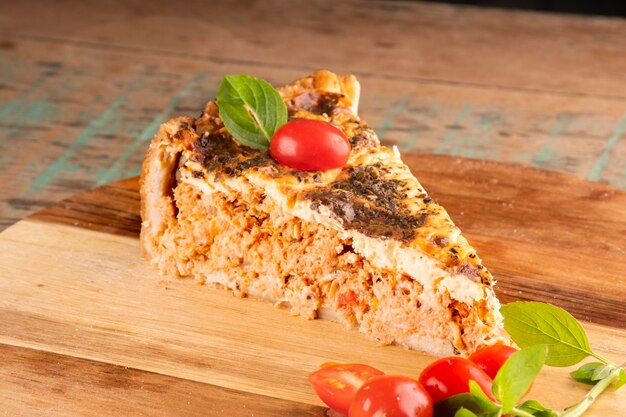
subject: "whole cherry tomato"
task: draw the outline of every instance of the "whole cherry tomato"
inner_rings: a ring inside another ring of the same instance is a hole
[[[424,369],[421,374],[419,380],[430,395],[434,404],[451,396],[462,393],[469,392],[469,380],[474,380],[490,398],[494,399],[491,392],[492,379],[481,369],[475,364],[467,359],[459,357],[448,357],[437,360]]]
[[[355,364],[333,364],[324,367],[312,373],[308,377],[309,381],[313,387],[320,399],[332,409],[343,414],[347,415],[354,396],[360,387],[367,381],[373,377],[383,375],[383,372],[367,365]]]
[[[330,124],[319,120],[311,120],[299,119],[286,123],[277,130],[270,141],[270,154],[277,162],[296,169],[309,171],[324,170],[343,167],[349,158],[351,147],[350,143],[342,131]]]
[[[504,345],[493,345],[491,346],[487,346],[477,350],[469,358],[469,360],[475,363],[479,367],[488,375],[493,379],[502,366],[511,355],[518,351],[515,348]]]
[[[369,380],[357,391],[349,411],[349,417],[432,417],[433,411],[433,404],[429,395],[420,382],[412,378],[401,376],[385,376],[376,377]]]

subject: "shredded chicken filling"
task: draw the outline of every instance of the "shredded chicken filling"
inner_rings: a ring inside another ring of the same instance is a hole
[[[354,251],[349,240],[342,239],[337,231],[323,225],[310,223],[282,212],[260,191],[250,186],[238,191],[205,193],[191,184],[180,182],[174,190],[176,221],[167,228],[161,240],[161,270],[185,276],[193,276],[209,283],[219,282],[211,277],[217,274],[227,275],[229,281],[226,285],[241,296],[258,295],[289,307],[294,315],[315,318],[322,311],[329,311],[332,317],[383,343],[397,343],[406,345],[417,336],[447,340],[458,353],[473,350],[470,334],[480,332],[483,324],[475,309],[441,294],[425,289],[418,281],[407,275],[374,267],[369,261]]]

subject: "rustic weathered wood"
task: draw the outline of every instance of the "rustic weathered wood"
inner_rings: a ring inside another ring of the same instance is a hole
[[[254,415],[269,415],[275,405],[278,415],[321,415],[322,410],[308,405],[320,405],[306,381],[306,374],[325,361],[368,362],[388,372],[417,375],[433,358],[391,346],[379,346],[353,331],[325,320],[305,321],[256,299],[238,299],[225,290],[198,286],[191,280],[159,276],[138,256],[137,180],[126,180],[78,196],[13,225],[0,235],[0,354],[10,359],[0,366],[0,376],[9,375],[0,389],[0,398],[8,398],[15,415],[85,415],[108,405],[108,397],[118,389],[105,385],[109,374],[128,382],[113,409],[120,414],[140,413],[144,404],[146,415],[166,415],[187,392],[197,400],[189,405],[189,416],[200,412],[215,392],[220,394],[226,416],[239,409]],[[580,317],[611,326],[585,323],[593,349],[618,362],[626,356],[626,333],[622,308],[616,301],[624,299],[624,279],[619,273],[619,257],[624,251],[626,192],[559,174],[522,167],[449,157],[406,154],[404,158],[434,197],[443,203],[499,279],[499,294],[503,300],[536,299],[561,304]],[[568,369],[545,368],[530,395],[553,407],[563,407],[579,398],[586,388],[567,379]],[[609,391],[594,409],[590,416],[619,415],[626,405],[626,397]]]
[[[363,86],[361,113],[387,142],[407,150],[490,159],[570,172],[582,178],[605,181],[616,187],[626,188],[626,86],[626,20],[553,15],[407,2],[369,1],[327,2],[213,2],[189,1],[183,7],[162,1],[104,4],[91,0],[79,3],[34,1],[0,2],[0,184],[0,229],[71,194],[136,174],[146,146],[160,122],[173,115],[195,114],[212,95],[224,73],[248,72],[282,84],[321,67],[358,74]]]
[[[379,74],[391,78],[456,82],[471,85],[525,89],[626,98],[626,58],[624,54],[626,23],[620,19],[561,15],[429,4],[407,1],[359,1],[331,2],[323,0],[268,1],[234,0],[212,2],[209,8],[203,0],[186,1],[184,6],[164,1],[146,3],[139,0],[125,2],[125,6],[93,0],[77,3],[67,0],[58,2],[54,19],[49,18],[50,5],[33,0],[5,3],[0,24],[7,33],[66,42],[124,48],[134,51],[163,55],[168,53],[196,59],[211,59],[309,71],[329,62],[335,70]],[[27,27],[15,16],[31,16]]]
[[[173,115],[198,113],[225,73],[252,73],[280,84],[322,67],[359,75],[363,88],[361,112],[387,144],[397,144],[403,150],[483,158],[571,172],[577,176],[626,188],[626,53],[626,21],[386,1],[319,2],[211,2],[189,1],[183,7],[159,1],[112,4],[90,0],[78,3],[29,1],[0,3],[0,229],[68,195],[136,173],[148,141],[160,122]],[[136,181],[131,180],[75,197],[40,213],[0,234],[0,414],[20,415],[323,415],[317,400],[306,383],[305,374],[327,360],[369,362],[389,372],[417,374],[432,358],[392,347],[379,347],[334,323],[302,321],[259,301],[235,299],[224,291],[199,288],[191,282],[156,276],[138,257]],[[535,299],[558,303],[585,320],[594,347],[617,361],[625,358],[626,281],[621,273],[626,247],[626,193],[571,177],[503,164],[407,154],[406,159],[434,197],[446,206],[499,280],[498,295],[502,300]],[[566,379],[567,370],[547,369],[535,386],[533,396],[554,407],[565,406],[581,395],[583,388]],[[626,405],[623,398],[608,392],[591,415],[621,415]]]
[[[238,416],[270,417],[289,416],[325,417],[325,410],[317,406],[248,393],[184,379],[88,360],[31,349],[0,344],[0,381],[0,401],[2,405],[1,415],[15,417],[58,417],[100,416],[104,417],[135,416],[152,416],[156,417],[187,416],[194,417],[217,416],[221,417]]]
[[[71,225],[101,232],[134,237],[138,237],[141,226],[139,189],[138,176],[130,179],[118,181],[74,196],[39,211],[28,217],[28,219]]]

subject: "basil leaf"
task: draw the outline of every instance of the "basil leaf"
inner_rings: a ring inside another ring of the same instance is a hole
[[[223,78],[217,94],[217,100],[219,113],[228,132],[243,144],[258,149],[268,149],[270,141],[276,130],[287,122],[287,109],[279,93],[266,81],[247,75],[228,75]]]
[[[435,404],[433,409],[434,411],[433,415],[439,417],[455,417],[456,413],[462,408],[472,412],[477,416],[486,417],[499,416],[501,413],[501,407],[493,403],[482,390],[475,381],[470,381],[470,389],[474,392],[458,394],[450,397]]]
[[[455,413],[454,417],[477,417],[477,415],[473,412],[465,408],[461,408]]]
[[[613,365],[611,365],[607,364],[602,366],[595,369],[591,377],[592,381],[598,381],[607,377],[608,377],[611,372],[615,369]]]
[[[475,403],[479,406],[481,411],[490,412],[494,412],[499,411],[500,407],[492,402],[489,398],[483,391],[479,385],[473,380],[469,380],[469,386],[470,392],[474,397]]]
[[[521,347],[543,344],[547,345],[548,349],[546,364],[552,366],[573,366],[592,354],[585,331],[577,320],[563,309],[549,304],[536,302],[514,302],[502,306],[501,311],[504,317],[504,325],[506,330],[516,343]]]
[[[434,415],[438,417],[453,417],[460,408],[464,408],[476,413],[480,413],[481,409],[474,396],[469,393],[462,393],[447,398],[439,402],[434,405]]]
[[[526,401],[517,408],[533,415],[537,417],[558,417],[558,414],[554,411],[543,406],[537,401],[531,400]]]
[[[536,345],[534,346],[526,347],[515,353],[507,360],[499,371],[494,379],[492,387],[492,391],[495,397],[502,405],[502,410],[503,414],[509,413],[528,390],[531,384],[543,366],[546,358],[547,350],[545,345]]]
[[[590,363],[586,363],[576,370],[570,373],[570,376],[577,381],[583,383],[591,385],[594,385],[598,382],[592,378],[596,370],[605,366],[603,363],[597,362],[592,362]]]
[[[617,390],[626,384],[626,371],[623,370],[625,369],[621,369],[619,375],[619,377],[615,385],[615,390]]]

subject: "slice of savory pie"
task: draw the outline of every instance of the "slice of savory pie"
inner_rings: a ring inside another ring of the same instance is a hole
[[[164,274],[194,277],[203,282],[220,284],[240,295],[259,296],[289,307],[292,313],[309,318],[328,317],[354,327],[371,338],[385,344],[393,343],[437,355],[468,354],[481,346],[504,340],[499,304],[493,290],[494,280],[442,206],[435,203],[401,160],[398,151],[381,146],[374,132],[357,115],[359,84],[354,76],[339,76],[327,71],[321,71],[279,89],[288,109],[290,119],[316,119],[332,123],[343,131],[353,146],[346,167],[322,172],[299,171],[277,163],[268,153],[242,145],[229,135],[219,117],[217,103],[209,102],[199,118],[179,117],[163,124],[153,140],[144,162],[141,180],[142,218],[141,242],[143,255]]]

